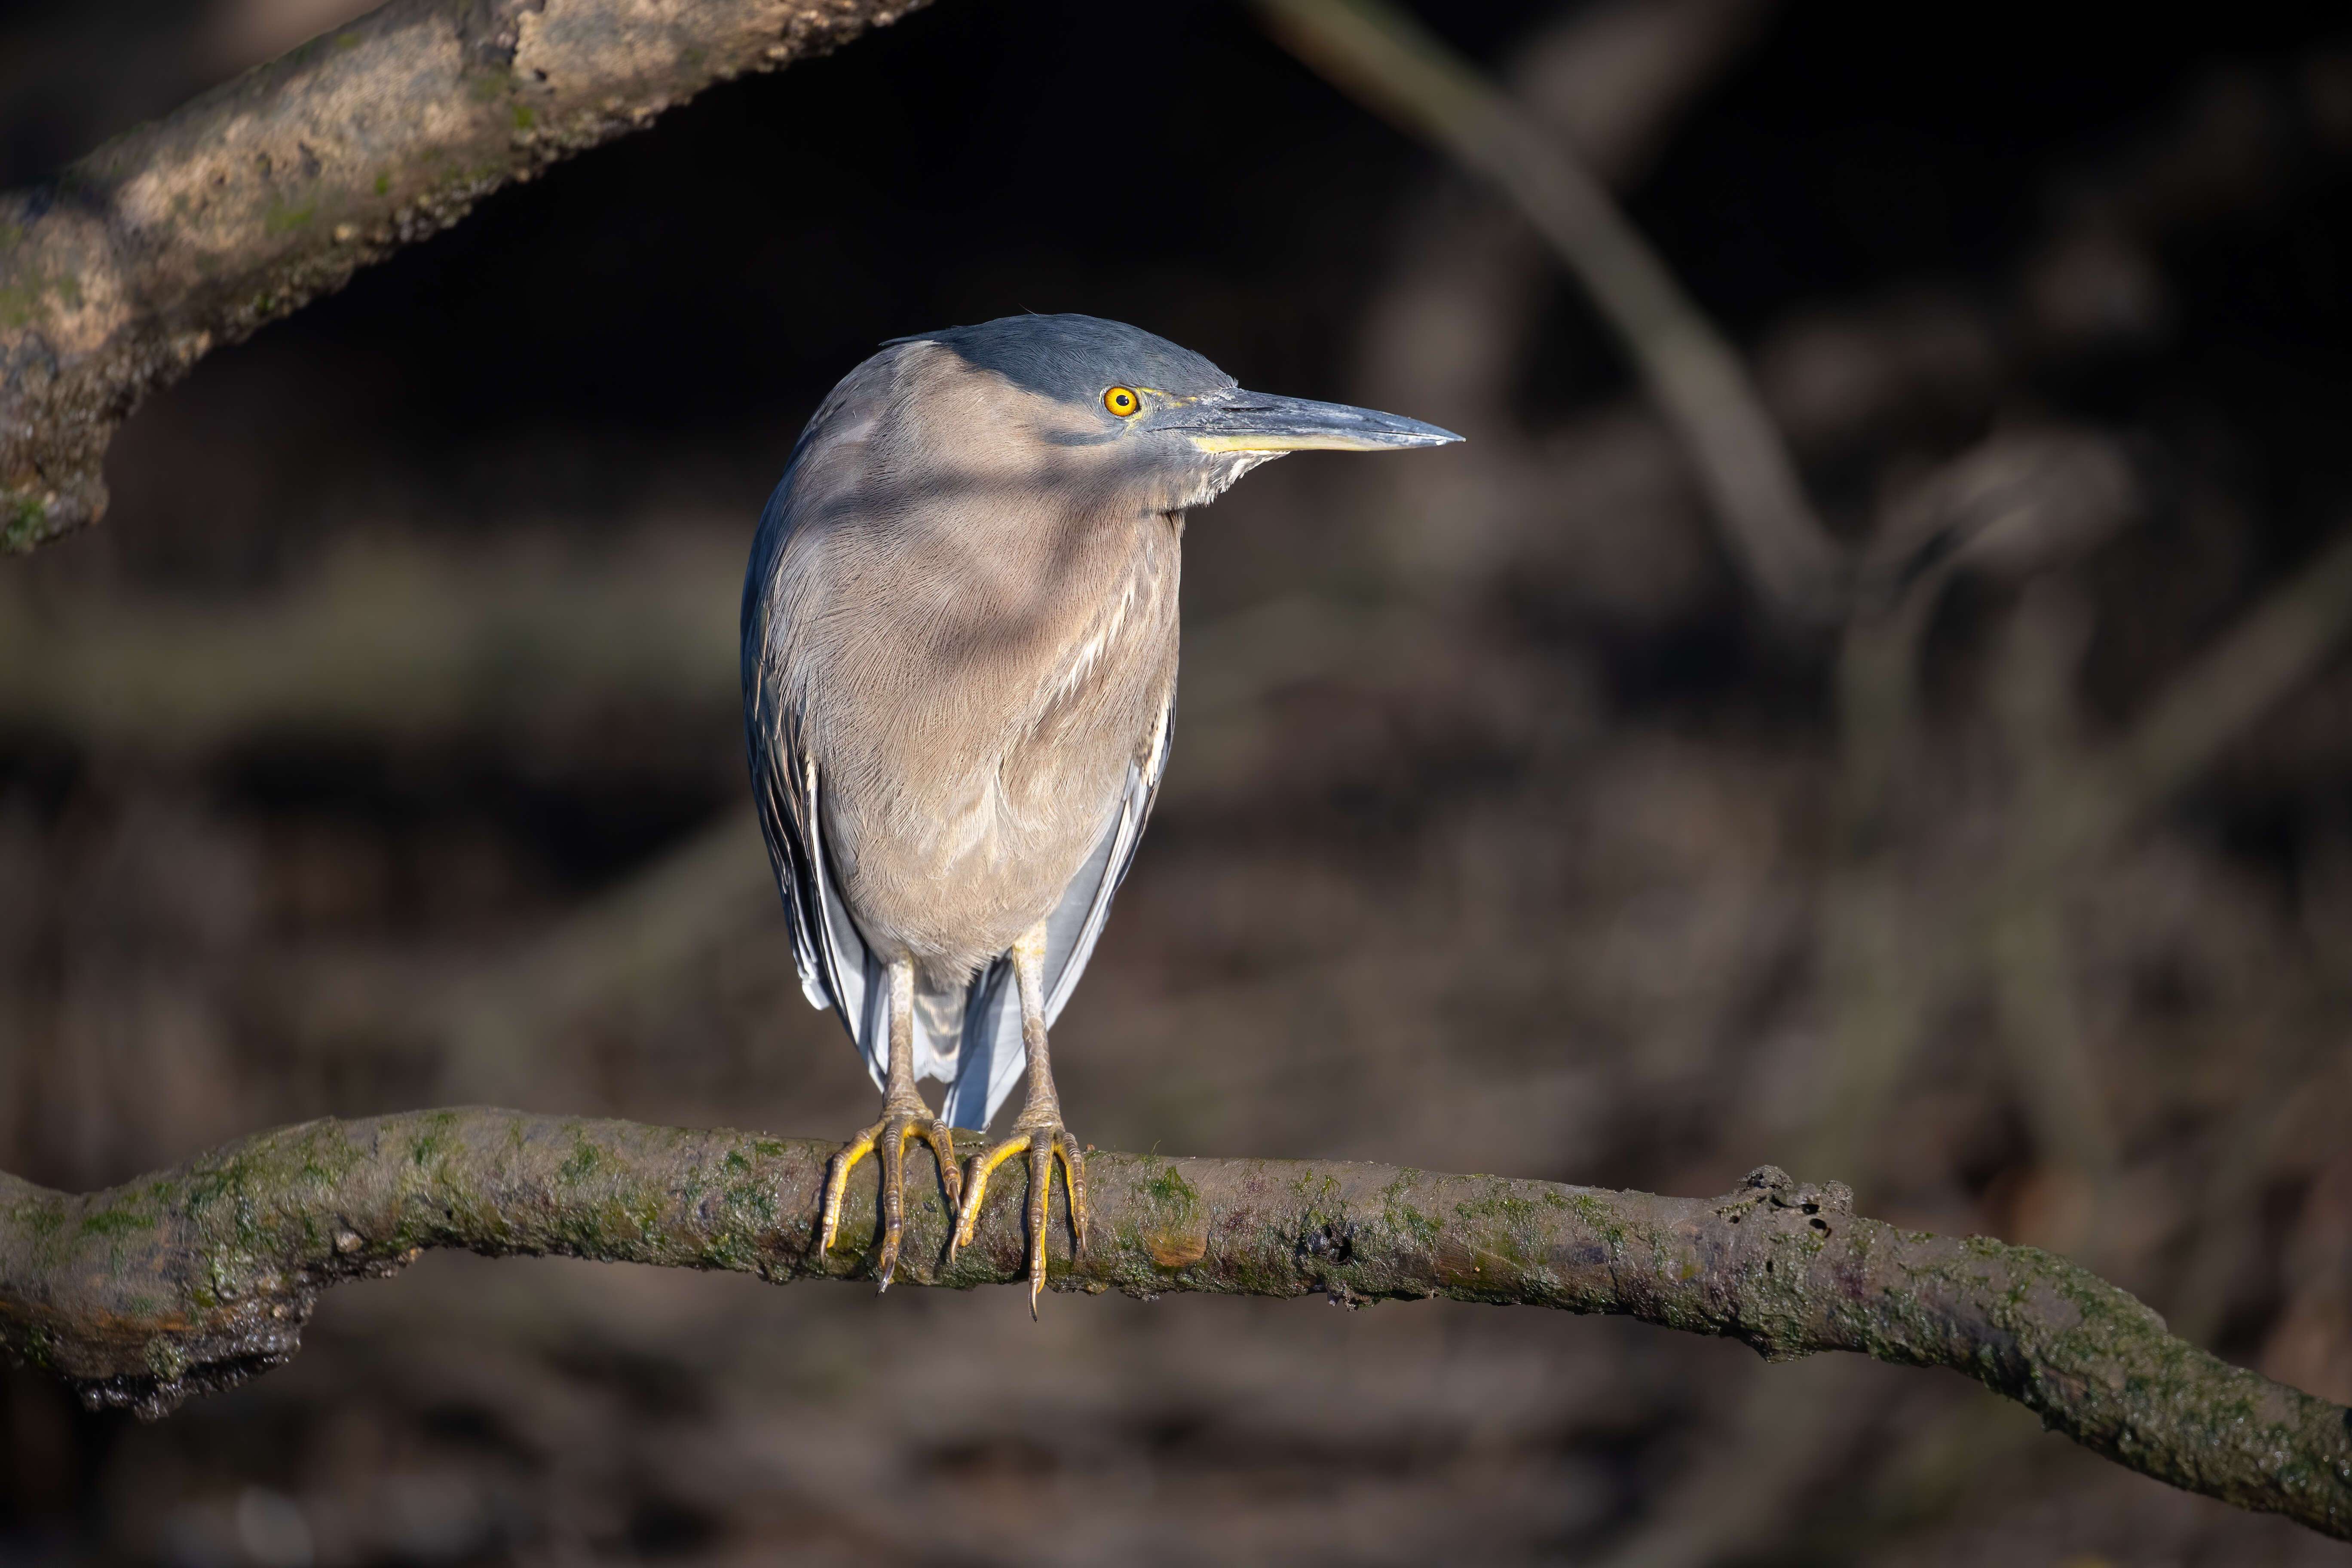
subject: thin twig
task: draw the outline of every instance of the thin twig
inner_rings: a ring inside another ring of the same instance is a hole
[[[756,927],[757,917],[781,918],[778,896],[755,815],[748,809],[730,809],[603,895],[566,915],[508,962],[491,963],[443,994],[420,999],[410,1017],[440,1041],[442,1091],[467,1099],[525,1093],[544,1082],[551,1047],[566,1025],[583,1017],[613,1015],[628,999],[662,995],[698,959],[718,950],[729,935]]]
[[[2331,543],[2172,681],[2116,750],[2109,787],[2116,828],[2162,804],[2193,779],[2225,747],[2317,668],[2352,625],[2352,532]]]
[[[1821,621],[1837,614],[1843,591],[1843,552],[1812,511],[1786,449],[1738,354],[1696,307],[1602,185],[1550,134],[1409,16],[1377,0],[1257,0],[1276,37],[1313,69],[1501,188],[1576,276],[1633,359],[1659,407],[1692,458],[1702,489],[1723,523],[1738,563],[1777,614],[1797,621]]]
[[[2074,945],[2063,901],[2075,867],[2063,835],[2078,795],[2089,784],[2074,699],[2080,660],[2090,637],[2090,613],[2060,579],[2042,578],[2028,586],[2010,618],[1991,683],[1990,700],[2016,778],[2003,848],[1989,879],[1983,934],[2003,1040],[2041,1159],[2073,1185],[2074,1204],[2059,1205],[2051,1230],[2033,1238],[2071,1256],[2100,1247],[2115,1231],[2099,1221],[2119,1175],[2119,1142],[2087,1047],[2075,990]]]

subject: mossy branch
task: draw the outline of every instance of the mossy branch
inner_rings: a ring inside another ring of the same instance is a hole
[[[177,378],[205,353],[342,285],[357,268],[454,224],[484,195],[636,127],[716,82],[823,51],[915,8],[924,0],[395,0],[111,142],[37,188],[0,195],[0,547],[22,552],[100,517],[106,504],[101,466],[112,432],[147,392]]]
[[[1049,1280],[1059,1290],[1328,1296],[1349,1304],[1432,1297],[1630,1315],[1667,1328],[1733,1337],[1778,1360],[1833,1349],[1966,1373],[2087,1447],[2171,1484],[2352,1539],[2352,1412],[2230,1365],[2168,1334],[2154,1310],[2063,1258],[2032,1248],[1909,1232],[1854,1215],[1844,1186],[1806,1187],[1767,1167],[1726,1198],[1696,1200],[1345,1163],[1178,1159],[1097,1152],[1087,1161],[1097,1225],[1085,1257],[1073,1259],[1063,1211],[1051,1217]],[[0,1343],[78,1384],[87,1403],[162,1415],[192,1393],[227,1385],[289,1358],[320,1291],[343,1279],[394,1271],[427,1246],[740,1271],[773,1280],[866,1276],[876,1226],[873,1180],[860,1173],[840,1246],[824,1257],[810,1250],[828,1142],[467,1109],[299,1125],[253,1137],[173,1169],[93,1195],[61,1195],[0,1174]],[[1021,1180],[997,1183],[976,1244],[942,1268],[947,1217],[927,1154],[913,1153],[904,1283],[965,1287],[1017,1280],[1024,1266]]]

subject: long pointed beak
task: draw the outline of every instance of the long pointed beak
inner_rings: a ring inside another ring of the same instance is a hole
[[[1168,411],[1160,423],[1184,435],[1202,451],[1276,453],[1318,449],[1361,451],[1439,446],[1461,441],[1463,437],[1429,424],[1360,407],[1237,390],[1215,393]]]

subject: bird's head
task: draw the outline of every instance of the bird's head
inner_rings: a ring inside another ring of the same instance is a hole
[[[960,367],[1001,382],[1004,398],[1020,405],[1023,437],[1053,447],[1068,462],[1118,471],[1152,492],[1157,505],[1174,510],[1205,504],[1251,468],[1290,452],[1312,449],[1364,451],[1444,445],[1462,438],[1433,425],[1353,406],[1246,391],[1205,357],[1130,325],[1083,315],[1024,315],[892,341],[894,344],[930,344],[950,352]]]

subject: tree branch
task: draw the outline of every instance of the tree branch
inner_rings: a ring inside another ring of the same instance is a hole
[[[2352,531],[2331,542],[2177,675],[2116,748],[2106,785],[2109,815],[2118,830],[2154,809],[2194,779],[2232,742],[2313,674],[2336,648],[2352,621]]]
[[[22,552],[100,517],[107,501],[100,467],[113,431],[146,393],[176,379],[204,354],[342,285],[357,268],[450,226],[488,193],[635,128],[713,83],[821,52],[915,8],[924,0],[397,0],[108,143],[41,187],[0,195],[0,547]]]
[[[1772,611],[1799,624],[1833,620],[1843,607],[1846,565],[1843,551],[1821,522],[1739,354],[1684,291],[1673,273],[1593,174],[1556,137],[1406,13],[1383,0],[1255,0],[1276,40],[1333,84],[1433,144],[1502,191],[1571,271],[1632,358],[1659,411],[1682,442],[1738,564]]]
[[[1433,1297],[1630,1315],[1664,1327],[1736,1338],[1776,1359],[1835,1349],[1964,1372],[2091,1448],[2172,1484],[2352,1539],[2352,1413],[2225,1363],[2168,1334],[2160,1317],[2128,1295],[2054,1255],[1990,1240],[1941,1238],[1854,1216],[1843,1185],[1800,1186],[1768,1166],[1729,1197],[1707,1201],[1344,1163],[1182,1159],[1098,1152],[1087,1159],[1096,1238],[1074,1263],[1061,1210],[1053,1217],[1048,1271],[1056,1289],[1328,1296],[1349,1304]],[[104,1193],[70,1197],[0,1174],[0,1343],[79,1384],[87,1402],[162,1415],[192,1393],[226,1386],[289,1358],[320,1291],[343,1279],[394,1271],[427,1246],[742,1271],[772,1280],[865,1277],[876,1219],[872,1181],[857,1181],[840,1247],[813,1257],[812,1234],[830,1143],[470,1108],[282,1128]],[[963,1288],[1017,1279],[1024,1267],[1021,1183],[997,1184],[975,1245],[941,1268],[948,1217],[926,1155],[912,1161],[905,1282]]]

